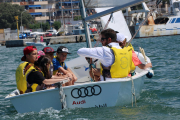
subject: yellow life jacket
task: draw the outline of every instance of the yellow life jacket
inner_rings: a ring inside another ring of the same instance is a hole
[[[128,47],[124,47],[127,48],[130,56],[132,59],[132,49],[134,52],[134,49],[132,45],[130,43]],[[134,71],[136,67],[133,62],[132,60],[131,66],[129,67],[131,67],[130,70],[133,71]],[[124,48],[123,47],[123,49],[124,49]]]
[[[131,43],[129,43],[128,47],[131,47],[134,52],[134,49]],[[126,44],[127,44],[127,43],[126,42]]]
[[[53,75],[55,75],[58,71],[58,69],[53,71]],[[62,67],[64,68],[65,64],[64,61],[62,64],[59,62]],[[57,56],[54,56],[55,59],[57,59]]]
[[[115,57],[114,63],[110,66],[109,65],[110,73],[110,78],[120,78],[127,77],[130,71],[130,68],[132,60],[132,56],[130,56],[127,48],[122,49],[118,49],[114,47],[109,48],[112,49]],[[101,63],[100,67],[101,65],[101,75],[103,74],[103,70],[105,70],[105,68]]]
[[[28,62],[23,62],[25,63],[21,63],[18,67],[16,71],[16,77],[17,89],[21,92],[19,93],[24,94],[26,92],[27,88],[27,83],[28,85],[27,80],[27,75],[32,71],[37,71],[31,63],[29,63],[30,65],[28,69],[27,69],[25,73],[24,74],[25,69],[27,66]],[[33,83],[35,84],[31,85],[32,91],[32,92],[36,91],[36,89],[38,85],[38,84]]]

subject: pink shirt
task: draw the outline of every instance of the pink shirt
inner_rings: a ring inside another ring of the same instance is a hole
[[[138,66],[139,64],[143,64],[142,63],[139,59],[134,51],[132,49],[132,60],[135,66]]]
[[[40,42],[43,42],[43,36],[40,36]]]
[[[139,64],[143,64],[142,63],[139,59],[134,51],[132,49],[132,60],[135,66],[138,66]],[[131,74],[128,74],[129,77],[131,77]]]

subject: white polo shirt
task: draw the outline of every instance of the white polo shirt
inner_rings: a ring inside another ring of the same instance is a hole
[[[103,47],[87,48],[82,48],[77,51],[77,53],[79,56],[88,57],[92,58],[97,59],[106,67],[111,66],[114,62],[114,56],[113,52],[109,47],[103,46]],[[122,49],[119,45],[119,43],[113,42],[108,44],[109,46],[116,47],[118,49]]]
[[[82,48],[77,51],[77,53],[79,56],[88,57],[92,58],[97,59],[106,67],[107,67],[111,66],[114,62],[114,55],[113,51],[108,47],[104,46],[103,47],[87,48]],[[110,43],[107,45],[114,47],[118,49],[122,49],[119,45],[119,43],[113,42],[111,43]],[[101,76],[101,81],[103,81],[103,78],[101,74],[100,78]],[[106,80],[113,80],[110,78],[106,78]]]

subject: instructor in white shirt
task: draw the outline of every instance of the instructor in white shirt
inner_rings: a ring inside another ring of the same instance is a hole
[[[101,39],[102,47],[90,48],[82,48],[77,51],[77,54],[84,57],[88,57],[98,59],[105,68],[111,67],[111,66],[114,62],[115,58],[113,50],[110,47],[113,47],[119,49],[123,49],[118,45],[120,44],[116,42],[116,37],[117,39],[116,32],[114,30],[110,29],[106,29],[101,32]],[[112,77],[107,77],[104,79],[105,78],[101,74],[101,81],[108,80],[112,79]],[[108,45],[109,47],[107,47]]]

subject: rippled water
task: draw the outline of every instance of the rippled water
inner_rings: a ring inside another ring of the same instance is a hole
[[[143,90],[140,98],[137,102],[137,107],[131,107],[131,105],[120,107],[97,108],[79,109],[69,109],[60,111],[54,110],[51,108],[43,110],[39,113],[35,112],[26,113],[22,114],[17,113],[17,112],[9,100],[4,100],[5,96],[11,92],[16,88],[15,71],[20,62],[23,53],[22,51],[24,47],[8,48],[4,47],[0,47],[0,102],[0,119],[6,119],[4,120],[12,119],[25,120],[23,119],[32,120],[41,119],[46,120],[53,119],[168,119],[166,120],[175,119],[180,119],[180,93],[179,95],[180,87],[180,46],[180,36],[168,36],[164,37],[160,37],[141,39],[134,39],[132,43],[136,51],[138,51],[138,46],[142,47],[145,51],[147,56],[151,59],[153,65],[153,69],[156,75],[151,79],[146,78]],[[82,47],[86,47],[85,43],[70,43],[68,44],[60,44],[69,48],[69,49],[72,54],[67,57],[67,61],[68,60],[78,57],[76,53],[77,50]],[[50,46],[56,50],[59,45],[52,45]],[[44,47],[38,47],[38,50],[40,50]]]

